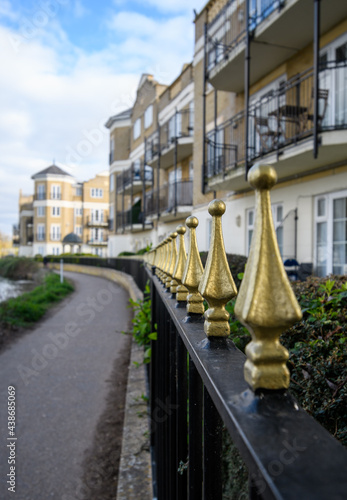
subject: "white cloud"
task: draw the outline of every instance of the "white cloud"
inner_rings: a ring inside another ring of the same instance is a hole
[[[141,73],[150,71],[160,82],[169,83],[178,75],[184,62],[190,62],[193,52],[193,27],[190,16],[176,15],[158,20],[132,12],[119,12],[108,21],[110,44],[102,50],[87,53],[73,45],[60,25],[58,16],[52,16],[48,23],[26,39],[20,24],[17,31],[0,25],[0,50],[2,57],[0,68],[0,131],[2,139],[0,145],[0,230],[9,234],[13,223],[18,219],[18,193],[20,188],[27,193],[32,192],[33,186],[31,175],[51,164],[54,157],[57,164],[76,176],[78,180],[86,180],[108,167],[109,134],[103,125],[109,117],[132,105]],[[5,11],[11,14],[9,2],[0,2],[0,14]]]
[[[0,0],[0,17],[12,20],[12,21],[17,19],[17,15],[13,10],[11,4],[9,0]]]

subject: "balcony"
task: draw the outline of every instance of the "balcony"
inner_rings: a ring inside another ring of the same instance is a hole
[[[182,219],[188,217],[191,213],[193,201],[193,184],[192,180],[186,180],[163,186],[158,190],[153,190],[146,195],[146,216],[153,219],[158,216],[158,210],[162,221],[167,222],[173,221],[177,219]],[[158,202],[158,196],[159,198],[159,205]]]
[[[53,200],[61,200],[62,198],[61,192],[52,192],[48,194],[49,193],[43,192],[45,193],[42,192],[34,194],[34,199],[35,201],[42,200],[50,199]]]
[[[104,235],[101,239],[101,237],[95,238],[91,238],[86,241],[86,245],[87,244],[91,246],[107,246],[108,242],[108,235]]]
[[[347,61],[340,62],[330,61],[321,66],[319,76],[318,122],[320,142],[318,159],[313,159],[313,128],[314,108],[313,91],[314,85],[313,68],[294,77],[279,88],[251,105],[249,111],[248,159],[250,163],[263,159],[272,164],[276,164],[279,179],[297,175],[302,175],[327,166],[345,161],[347,154],[347,89],[344,83],[347,78]],[[240,113],[208,134],[205,139],[206,155],[205,174],[208,187],[212,190],[221,189],[234,191],[248,189],[244,177],[245,145],[244,131],[245,127],[245,114]]]
[[[313,41],[314,20],[313,11],[313,2],[305,0],[260,0],[250,3],[249,27],[253,42],[251,48],[251,61],[250,84],[254,84]],[[240,92],[244,91],[244,68],[246,41],[246,30],[245,7],[244,2],[239,0],[229,0],[216,17],[209,23],[206,49],[207,53],[207,70],[210,83],[217,89],[227,91]],[[347,17],[347,2],[339,0],[330,0],[325,2],[321,2],[321,27],[320,32],[323,34]],[[256,8],[251,7],[255,4]]]
[[[43,231],[42,233],[37,233],[35,236],[35,241],[42,242],[46,240],[46,235]]]
[[[103,220],[103,217],[87,216],[87,222],[86,220],[87,227],[97,227],[108,228],[109,226],[109,221],[107,217],[106,220]]]
[[[152,223],[146,220],[144,222],[144,215],[141,209],[141,200],[130,209],[125,211],[120,211],[116,213],[116,233],[133,232],[138,232],[152,229],[153,225]]]
[[[151,167],[147,165],[139,164],[133,163],[130,168],[117,175],[116,180],[116,189],[118,194],[122,193],[126,195],[134,195],[141,192],[145,189],[152,186],[153,182],[153,172]]]
[[[147,141],[146,150],[146,160],[148,164],[152,166],[156,164],[160,152],[160,168],[167,169],[175,165],[175,149],[177,154],[176,158],[178,163],[193,153],[193,119],[194,121],[193,111],[189,109],[185,109],[177,112],[165,123],[160,127],[160,141],[157,132]]]
[[[50,241],[56,242],[60,242],[62,238],[61,235],[61,233],[51,233],[50,236]]]

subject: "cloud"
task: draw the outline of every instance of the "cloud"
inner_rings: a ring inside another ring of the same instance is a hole
[[[140,0],[136,0],[133,2],[129,2],[129,0],[114,0],[114,4],[118,7],[124,6],[126,5],[128,9],[129,3],[134,3],[134,5],[145,5],[148,7],[153,7],[160,12],[167,13],[184,13],[186,14],[191,12],[191,21],[193,18],[193,9],[196,9],[197,11],[201,10],[206,3],[204,0],[200,1],[194,0],[164,0],[166,1],[158,0],[146,0],[145,4]]]
[[[74,9],[74,13],[75,17],[80,18],[81,18],[90,13],[90,12],[83,4],[81,0],[75,0]]]
[[[0,145],[0,173],[2,181],[0,185],[0,230],[10,235],[11,225],[18,220],[18,193],[20,188],[27,193],[31,193],[33,189],[32,175],[51,164],[54,157],[57,164],[81,181],[91,178],[97,173],[108,168],[109,132],[103,125],[109,117],[133,105],[141,73],[148,72],[163,83],[170,83],[179,73],[184,62],[190,62],[193,54],[193,33],[192,16],[182,14],[172,1],[162,11],[171,9],[174,15],[162,14],[152,17],[138,12],[120,11],[101,20],[105,38],[104,45],[100,50],[86,51],[72,42],[67,32],[61,27],[59,15],[67,0],[57,0],[57,13],[28,35],[24,30],[21,15],[16,18],[9,1],[0,1],[0,50],[3,58],[0,67],[0,131],[2,139]],[[71,4],[75,16],[88,16],[83,3],[77,1]],[[1,26],[1,16],[14,21],[17,28],[4,21]],[[187,10],[185,2],[178,0],[179,9]],[[150,0],[150,5],[160,7],[158,1]],[[34,14],[26,18],[32,21],[36,18]]]

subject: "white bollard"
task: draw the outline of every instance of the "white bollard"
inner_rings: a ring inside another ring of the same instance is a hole
[[[63,259],[60,259],[60,283],[63,283],[64,280],[63,275]]]

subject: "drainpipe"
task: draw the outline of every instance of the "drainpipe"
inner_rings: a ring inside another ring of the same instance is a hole
[[[319,108],[318,110],[319,101],[318,97],[319,89],[319,46],[320,24],[320,0],[314,0],[314,119],[313,123],[314,127],[313,136],[314,142],[313,155],[315,159],[318,157],[318,116]]]
[[[202,120],[203,124],[203,140],[202,163],[202,193],[205,194],[205,172],[206,154],[205,150],[206,128],[206,91],[207,69],[206,65],[207,61],[207,53],[206,49],[207,39],[207,24],[205,21],[204,28],[204,46],[203,69],[203,110],[202,108],[203,116]]]
[[[295,248],[294,249],[295,254],[294,255],[295,260],[297,260],[297,228],[298,222],[297,224],[298,218],[298,210],[299,209],[295,208],[294,215],[294,226],[295,230],[294,239]]]
[[[245,3],[246,10],[245,14],[246,24],[246,42],[245,59],[244,63],[245,65],[244,69],[245,91],[245,177],[247,182],[248,171],[249,169],[248,161],[249,137],[249,97],[250,63],[250,42],[249,19],[249,0],[246,0]]]
[[[157,169],[157,209],[158,221],[160,217],[160,197],[159,199],[160,191],[160,170],[161,150],[160,133],[160,129],[159,120],[158,121],[158,150]]]

